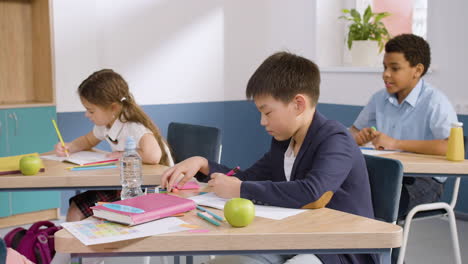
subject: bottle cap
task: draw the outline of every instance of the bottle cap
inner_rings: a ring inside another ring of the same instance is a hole
[[[452,125],[452,127],[463,127],[463,123],[461,122],[453,122]]]
[[[128,136],[126,141],[125,150],[131,150],[136,149],[136,143],[133,137],[134,136]]]

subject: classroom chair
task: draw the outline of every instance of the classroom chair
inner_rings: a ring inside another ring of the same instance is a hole
[[[418,219],[424,219],[436,217],[443,217],[449,221],[449,225],[454,254],[455,263],[460,264],[462,263],[456,223],[454,211],[457,201],[461,177],[456,177],[454,184],[453,191],[450,203],[442,202],[429,203],[418,205],[412,208],[404,220],[397,222],[401,225],[404,225],[403,241],[398,255],[397,264],[403,264],[411,225],[411,221]],[[465,157],[468,155],[467,138],[464,135]]]
[[[391,223],[396,223],[401,192],[403,175],[403,167],[400,161],[383,157],[368,155],[364,155],[366,163],[370,185],[372,201],[374,211],[375,219]]]
[[[398,213],[403,177],[403,167],[400,161],[378,156],[364,155],[370,184],[372,201],[374,211],[375,219],[395,224],[398,218]],[[398,249],[392,249],[392,255],[394,250],[398,251]]]
[[[5,264],[6,262],[6,257],[7,251],[5,243],[3,239],[4,238],[0,238],[0,264]]]
[[[213,161],[220,163],[222,147],[221,138],[221,130],[217,128],[205,126],[173,122],[169,124],[167,140],[172,149],[175,160],[175,164],[193,156],[201,156]]]

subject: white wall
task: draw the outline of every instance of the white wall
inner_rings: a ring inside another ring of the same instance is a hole
[[[427,74],[426,79],[447,95],[454,106],[459,106],[459,114],[468,114],[468,89],[465,85],[464,79],[466,66],[468,59],[468,53],[466,50],[468,46],[468,32],[460,22],[464,20],[466,12],[468,9],[468,1],[464,0],[452,0],[449,5],[444,1],[428,0],[428,20],[427,35],[432,54],[431,73]],[[381,78],[381,73],[375,72],[351,72],[347,73],[339,72],[326,72],[322,74],[322,86],[320,102],[327,103],[358,105],[365,105],[370,98],[370,95],[376,91],[384,88]]]
[[[57,112],[82,111],[83,109],[75,92],[81,81],[94,71],[103,68],[112,68],[122,74],[129,83],[132,91],[140,104],[162,104],[196,102],[203,102],[245,99],[244,91],[247,80],[262,60],[275,51],[286,49],[310,58],[314,57],[314,25],[315,1],[305,0],[298,0],[291,4],[280,0],[240,1],[203,0],[197,1],[167,0],[109,0],[61,1],[53,0],[54,14],[55,53],[57,94]]]
[[[324,22],[319,16],[315,16],[316,5],[324,5],[323,0],[297,0],[293,1],[271,0],[204,0],[194,1],[172,0],[93,0],[65,1],[53,0],[54,11],[55,57],[58,112],[83,111],[75,91],[80,82],[94,71],[106,67],[112,68],[125,76],[139,104],[162,104],[235,100],[244,100],[245,85],[252,73],[267,56],[278,50],[288,50],[314,60],[322,58],[329,47],[321,37],[326,33],[317,29],[317,24]],[[465,63],[468,59],[468,53],[464,50],[468,45],[468,33],[458,21],[463,21],[468,4],[465,0],[452,0],[448,6],[444,1],[429,1],[428,39],[432,47],[433,61],[433,72],[426,77],[447,95],[454,104],[465,105],[468,112],[468,89],[464,88]],[[380,72],[322,72],[322,89],[320,102],[325,103],[360,105],[366,104],[371,94],[383,88]],[[334,0],[348,6],[350,0]]]

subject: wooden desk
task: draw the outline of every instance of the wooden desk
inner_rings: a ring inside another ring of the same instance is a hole
[[[463,175],[468,176],[468,160],[461,161],[457,162],[451,161],[446,160],[445,156],[428,155],[409,153],[393,153],[387,154],[378,155],[384,157],[399,160],[403,165],[404,172],[405,176],[426,176],[430,177],[437,176],[450,176],[454,177],[463,176]]]
[[[121,188],[120,179],[120,173],[119,168],[111,169],[76,171],[71,171],[66,168],[74,165],[72,164],[49,160],[43,160],[45,167],[45,171],[33,176],[25,176],[21,174],[13,174],[0,176],[0,191],[15,191],[36,189],[34,190],[66,189],[70,190],[77,189],[98,189]],[[143,181],[144,185],[159,185],[162,173],[169,167],[161,165],[143,165]]]
[[[112,256],[181,255],[212,255],[235,254],[288,254],[311,253],[377,253],[384,257],[382,263],[390,263],[390,248],[400,247],[402,236],[402,228],[395,225],[326,208],[311,210],[279,221],[257,217],[250,226],[242,228],[233,228],[228,223],[224,223],[219,227],[215,227],[196,217],[195,211],[187,213],[182,219],[188,223],[197,225],[204,229],[211,229],[209,233],[191,233],[187,231],[98,245],[86,246],[67,231],[61,230],[55,234],[55,247],[58,252],[71,253],[73,258],[78,262],[80,257]]]

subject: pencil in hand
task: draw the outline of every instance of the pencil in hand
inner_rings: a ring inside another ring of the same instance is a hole
[[[70,156],[67,148],[62,137],[56,122],[53,118],[52,121],[52,122],[55,129],[58,137],[61,143],[61,144],[65,151],[67,157],[69,157]]]

